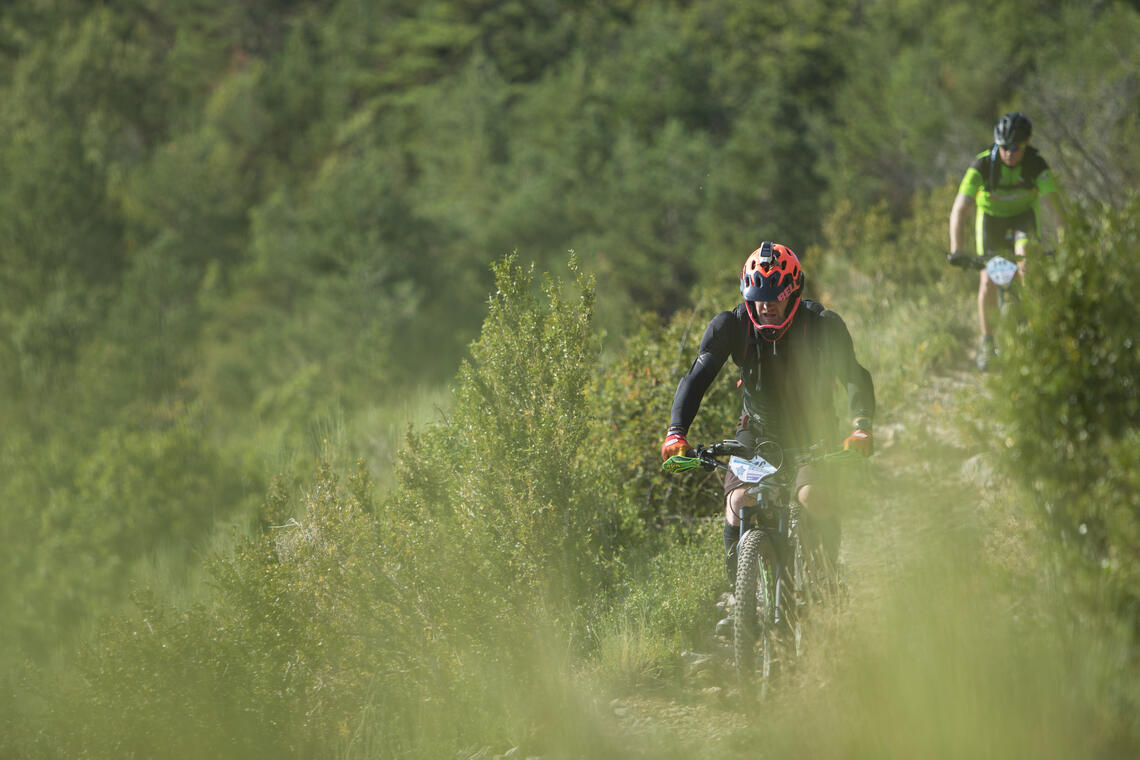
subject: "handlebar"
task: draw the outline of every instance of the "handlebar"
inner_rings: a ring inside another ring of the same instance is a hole
[[[953,252],[947,255],[947,262],[954,266],[964,269],[983,270],[992,259],[999,258],[1004,258],[1008,260],[1012,260],[1016,258],[1013,254],[1005,255],[999,252],[989,251],[982,255],[978,255],[961,252]]]
[[[962,269],[974,269],[979,270],[984,269],[987,262],[997,254],[981,255],[977,255],[956,251],[947,254],[947,261],[950,265],[958,267]]]
[[[1002,257],[1012,259],[1013,255],[1004,257],[1002,253],[990,251],[980,255],[956,251],[946,255],[946,259],[949,264],[967,270],[971,269],[978,270],[983,270],[991,259]],[[1054,256],[1054,250],[1044,249],[1038,252],[1045,257],[1050,257]]]
[[[669,472],[680,472],[698,468],[712,470],[716,468],[727,469],[726,465],[720,461],[721,457],[733,455],[743,456],[749,453],[747,446],[735,439],[729,439],[707,446],[699,444],[684,455],[675,455],[664,462],[662,468]]]
[[[717,468],[726,470],[730,468],[719,459],[733,454],[747,459],[761,453],[777,470],[782,469],[786,455],[792,454],[803,460],[803,464],[816,461],[845,459],[862,461],[865,457],[857,452],[844,449],[836,451],[824,451],[821,443],[799,449],[784,449],[772,441],[761,442],[753,450],[738,440],[732,439],[709,445],[698,445],[685,455],[672,456],[661,465],[663,470],[673,473],[700,468],[710,471]],[[765,449],[772,450],[771,454],[766,453]]]

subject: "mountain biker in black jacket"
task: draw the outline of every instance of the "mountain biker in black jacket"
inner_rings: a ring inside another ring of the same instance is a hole
[[[1054,230],[1060,230],[1059,218],[1053,199],[1058,190],[1048,164],[1036,149],[1029,144],[1033,126],[1025,113],[1013,112],[1002,116],[995,126],[993,145],[977,155],[964,175],[951,211],[949,229],[951,260],[965,252],[969,214],[975,208],[975,251],[978,256],[990,253],[1009,256],[1019,263],[1019,277],[1024,275],[1026,249],[1029,239],[1040,239],[1039,209]],[[981,337],[976,360],[979,369],[986,370],[994,351],[992,316],[997,308],[997,287],[993,285],[986,271],[982,269],[979,282],[978,307]]]
[[[876,407],[871,374],[857,361],[850,333],[839,315],[816,302],[801,298],[805,278],[797,255],[784,245],[765,242],[745,261],[740,284],[744,302],[712,318],[700,342],[697,358],[677,386],[670,422],[661,452],[663,460],[691,449],[685,437],[706,392],[730,356],[739,368],[743,407],[736,438],[748,444],[772,439],[785,448],[799,448],[822,442],[831,447],[838,444],[841,434],[834,407],[833,390],[837,383],[847,389],[853,431],[842,444],[868,457],[873,452],[872,419]],[[819,480],[820,466],[802,467],[796,478],[795,495],[814,522],[828,554],[835,560],[839,539],[835,497],[828,493],[826,480]],[[731,584],[735,577],[735,545],[739,533],[739,507],[756,502],[731,471],[725,475],[724,490],[726,494],[724,536],[726,568]]]

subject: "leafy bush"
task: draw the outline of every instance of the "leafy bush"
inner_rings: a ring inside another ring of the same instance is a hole
[[[713,630],[714,599],[725,589],[720,520],[706,520],[695,525],[671,524],[640,551],[630,552],[619,585],[601,608],[592,627],[596,637],[596,646],[591,653],[587,670],[608,691],[622,692],[639,688],[659,688],[676,680],[681,653],[687,650],[701,650],[708,646]],[[706,483],[706,489],[719,494],[719,486]]]
[[[1140,148],[1134,138],[1140,122],[1138,110],[1125,105],[1140,100],[1140,82],[1134,74],[1140,66],[1140,51],[1130,42],[1140,35],[1140,15],[1135,8],[1114,2],[1091,14],[1089,7],[1065,6],[1060,24],[1083,31],[1045,56],[1040,68],[1024,86],[1024,109],[1035,118],[1034,142],[1043,151],[1066,193],[1078,199],[1121,207],[1132,189],[1140,183]]]
[[[1134,193],[1123,209],[1087,205],[1069,222],[1064,241],[1054,260],[1044,262],[1039,276],[1027,280],[1023,322],[1001,345],[1004,370],[992,381],[997,403],[995,414],[1003,423],[1009,466],[1022,477],[1029,499],[1052,534],[1079,553],[1069,558],[1065,574],[1082,589],[1087,601],[1103,603],[1140,635],[1140,504],[1138,438],[1134,422],[1140,413],[1140,338],[1134,329],[1140,302],[1135,285],[1140,279],[1140,198]]]
[[[599,453],[587,447],[592,417],[585,393],[599,350],[591,326],[593,285],[580,276],[576,303],[564,300],[552,280],[544,285],[549,304],[541,307],[533,292],[532,278],[511,255],[495,266],[496,286],[481,336],[457,375],[456,406],[445,424],[411,437],[400,468],[400,507],[431,540],[458,529],[465,548],[436,569],[441,573],[458,561],[476,563],[464,571],[488,571],[493,582],[475,592],[482,598],[468,622],[482,628],[521,602],[526,609],[544,599],[573,608],[582,594],[604,580],[602,569],[613,552],[622,519],[620,507],[604,489]],[[450,615],[472,605],[457,599]],[[424,562],[436,562],[440,554],[425,550]]]
[[[575,301],[565,300],[553,282],[547,282],[545,305],[535,296],[531,275],[509,257],[496,267],[497,288],[483,332],[458,376],[455,408],[448,420],[408,439],[396,493],[379,502],[362,467],[343,481],[324,467],[298,510],[281,488],[273,489],[262,511],[263,532],[210,563],[216,592],[212,603],[183,608],[136,593],[137,615],[106,624],[81,661],[82,680],[59,686],[74,718],[61,729],[59,745],[94,755],[326,757],[362,744],[381,756],[437,757],[466,740],[505,741],[517,710],[545,710],[549,704],[517,704],[506,683],[521,678],[568,646],[589,646],[587,613],[597,608],[598,589],[611,585],[625,513],[601,477],[606,462],[584,447],[593,421],[585,392],[598,350],[590,324],[593,286],[582,277]],[[551,682],[546,699],[564,701],[569,683]]]
[[[595,378],[592,393],[600,425],[594,447],[606,457],[612,470],[611,476],[621,490],[623,502],[636,506],[640,522],[661,526],[665,521],[717,515],[722,511],[717,474],[676,477],[663,477],[659,453],[669,422],[671,406],[678,383],[696,357],[697,347],[709,321],[719,312],[736,306],[736,281],[702,289],[694,293],[694,306],[675,315],[664,328],[650,317],[632,327],[618,359]],[[706,397],[687,438],[694,444],[716,442],[735,433],[741,402],[735,384],[738,375],[730,359]]]
[[[148,416],[111,425],[92,435],[77,429],[73,441],[61,434],[50,436],[46,447],[56,455],[43,458],[44,445],[13,436],[5,441],[4,494],[13,506],[4,514],[3,531],[13,537],[4,575],[7,592],[0,600],[9,623],[0,635],[5,645],[44,659],[95,615],[124,601],[128,584],[153,558],[161,563],[168,580],[184,584],[215,526],[239,518],[257,502],[247,501],[257,477],[251,478],[211,443],[199,415],[176,405]],[[78,461],[60,455],[71,447],[87,449]]]
[[[270,524],[260,536],[243,541],[233,553],[212,560],[211,571],[218,594],[212,605],[196,604],[182,609],[142,591],[134,593],[135,616],[107,621],[79,661],[82,680],[62,683],[58,703],[70,706],[69,720],[59,727],[59,746],[72,748],[77,756],[254,757],[325,757],[351,739],[361,706],[371,692],[391,690],[414,703],[424,680],[423,629],[412,600],[402,595],[397,579],[408,570],[406,551],[381,535],[368,478],[360,472],[351,473],[344,483],[326,467],[304,499],[302,513],[284,522],[294,506],[280,488],[271,491],[262,514]],[[398,699],[389,705],[384,720],[400,721]]]

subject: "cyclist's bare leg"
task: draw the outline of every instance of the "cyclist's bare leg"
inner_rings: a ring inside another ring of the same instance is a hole
[[[797,492],[797,499],[807,512],[815,518],[836,518],[833,501],[827,497],[827,488],[819,488],[809,484],[804,484]]]
[[[837,517],[832,500],[826,497],[827,489],[815,487],[810,484],[805,484],[797,492],[797,499],[807,512],[817,518],[830,518]],[[755,496],[747,493],[747,488],[741,487],[729,493],[726,497],[725,519],[728,524],[734,526],[739,526],[739,515],[741,506],[754,506],[756,502]]]
[[[980,330],[983,337],[992,335],[993,317],[998,308],[998,297],[999,287],[993,283],[986,271],[982,270],[980,274],[978,298],[978,305]],[[1024,277],[1026,260],[1025,256],[1029,246],[1029,236],[1024,232],[1019,232],[1014,233],[1014,258],[1018,266],[1018,272],[1015,277]]]
[[[998,286],[992,282],[987,272],[983,270],[980,274],[978,297],[978,310],[981,336],[988,336],[992,334],[993,313],[998,309]]]
[[[736,543],[739,537],[740,511],[742,506],[752,506],[756,504],[756,496],[747,493],[747,488],[742,485],[729,492],[726,496],[724,536],[725,558],[725,570],[730,586],[734,583],[736,575]]]
[[[739,526],[740,522],[739,515],[742,506],[752,506],[756,504],[756,496],[747,493],[747,488],[741,486],[730,492],[726,497],[725,519],[727,524],[731,526]]]
[[[797,490],[797,499],[811,519],[816,538],[821,544],[827,557],[834,563],[838,555],[839,527],[838,500],[833,496],[834,490],[825,485],[819,486],[804,484]]]

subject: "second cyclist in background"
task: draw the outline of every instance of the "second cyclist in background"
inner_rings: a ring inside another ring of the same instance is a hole
[[[1046,223],[1054,231],[1059,230],[1059,216],[1054,200],[1057,189],[1048,165],[1037,149],[1029,145],[1033,128],[1028,117],[1019,111],[1003,115],[994,128],[992,146],[977,155],[965,173],[950,214],[949,232],[951,259],[965,254],[969,216],[975,209],[975,253],[979,255],[996,254],[1008,256],[1019,264],[1019,275],[1024,275],[1025,257],[1029,240],[1041,240],[1039,210],[1044,213]],[[997,287],[984,269],[980,275],[978,298],[980,342],[976,360],[979,368],[985,371],[995,353],[993,334],[993,316],[997,308]]]

